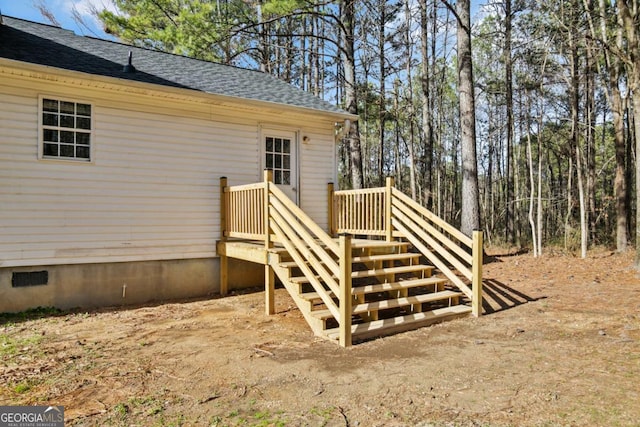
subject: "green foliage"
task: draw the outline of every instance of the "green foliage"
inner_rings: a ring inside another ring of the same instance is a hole
[[[234,28],[242,18],[243,22],[255,14],[249,4],[240,0],[232,0],[224,2],[203,0],[116,0],[116,5],[120,13],[114,13],[105,9],[98,14],[107,31],[122,40],[140,46],[190,56],[201,59],[230,63],[234,56],[243,49],[244,41],[240,38],[234,36]]]
[[[310,6],[310,3],[302,0],[270,0],[262,3],[262,12],[264,17],[270,16],[271,17],[282,16],[290,14],[296,11],[308,10]]]
[[[42,341],[42,337],[39,335],[34,335],[24,338],[18,338],[10,336],[6,334],[0,334],[0,359],[4,359],[13,356],[26,349],[30,351],[36,351],[32,348],[37,345]]]
[[[22,394],[26,393],[32,389],[32,385],[28,380],[24,380],[17,384],[12,387],[13,391],[18,394]]]
[[[62,310],[52,307],[37,307],[35,308],[26,310],[21,312],[15,313],[0,313],[0,324],[5,323],[14,323],[54,316],[62,314],[63,312]]]

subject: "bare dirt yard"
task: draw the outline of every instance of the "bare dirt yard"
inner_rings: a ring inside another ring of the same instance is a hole
[[[335,426],[640,426],[640,277],[631,267],[634,255],[596,251],[586,260],[560,254],[534,259],[530,254],[500,255],[485,266],[485,317],[467,318],[359,344],[347,350],[314,336],[284,290],[276,291],[277,315],[265,316],[261,291],[199,301],[173,302],[155,306],[66,313],[46,313],[41,317],[4,317],[0,322],[0,405],[64,404],[67,425],[160,426],[284,425]]]

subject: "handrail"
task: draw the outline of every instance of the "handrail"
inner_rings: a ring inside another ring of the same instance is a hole
[[[471,300],[473,313],[476,317],[481,314],[482,295],[482,232],[474,232],[473,237],[469,237],[394,187],[392,178],[388,178],[385,187],[360,190],[333,191],[331,185],[329,188],[332,205],[330,221],[332,231],[376,236],[381,235],[390,240],[395,236],[405,238],[448,278],[452,284],[462,291]]]
[[[404,203],[412,205],[416,211],[420,212],[427,220],[439,227],[445,232],[449,234],[470,249],[472,245],[472,239],[450,224],[432,212],[422,206],[396,188],[393,188],[393,197],[402,200]],[[451,246],[458,246],[454,244]]]
[[[232,237],[263,241],[267,249],[272,246],[272,232],[276,241],[282,244],[333,316],[338,321],[340,346],[351,346],[352,288],[351,265],[351,237],[346,235],[341,235],[338,243],[302,210],[285,195],[272,181],[272,174],[265,170],[265,182],[228,187],[226,178],[221,179],[222,197],[222,225],[224,238]],[[267,305],[272,304],[272,279],[266,280]],[[267,306],[267,312],[271,313],[271,308]]]
[[[474,231],[472,239],[470,238],[395,188],[392,188],[391,196],[392,227],[397,230],[436,267],[447,277],[452,284],[462,291],[471,302],[473,316],[481,316],[482,306],[482,231]],[[471,287],[458,276],[461,275],[470,282]]]
[[[339,324],[340,334],[340,345],[345,346],[351,346],[351,318],[352,314],[351,297],[351,266],[346,264],[351,256],[351,249],[350,238],[345,240],[342,235],[339,245],[296,205],[272,182],[267,181],[267,186],[269,202],[268,207],[269,226],[280,243],[285,247],[297,266]],[[338,302],[333,301],[337,297]]]

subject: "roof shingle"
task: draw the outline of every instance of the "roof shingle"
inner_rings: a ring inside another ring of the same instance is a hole
[[[191,90],[213,94],[279,104],[347,116],[346,112],[332,104],[265,73],[132,46],[91,37],[79,36],[71,31],[44,24],[3,16],[3,22],[0,26],[0,57],[31,63],[91,74]],[[125,73],[123,69],[131,50],[136,73]]]

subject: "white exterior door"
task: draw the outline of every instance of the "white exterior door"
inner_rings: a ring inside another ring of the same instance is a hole
[[[273,171],[273,181],[294,203],[298,204],[299,197],[298,192],[298,170],[297,135],[295,132],[272,130],[266,130],[262,131],[263,155],[263,169],[268,169]]]

